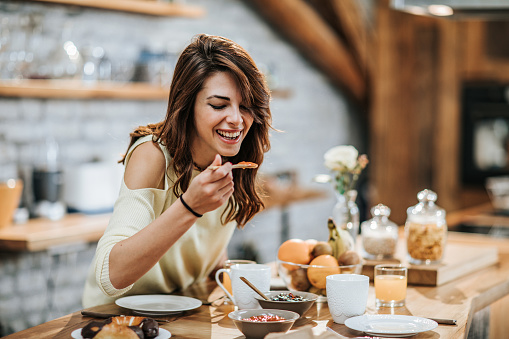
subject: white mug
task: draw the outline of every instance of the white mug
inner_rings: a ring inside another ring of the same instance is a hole
[[[226,294],[239,309],[252,309],[261,308],[255,297],[259,295],[249,287],[240,277],[244,277],[248,280],[262,292],[267,292],[270,290],[271,270],[270,266],[259,264],[236,264],[227,269],[220,269],[216,272],[215,277],[216,281]],[[219,278],[221,274],[228,274],[231,280],[233,295],[229,293],[225,286],[221,283]]]
[[[334,322],[342,325],[348,318],[364,314],[367,304],[369,285],[369,277],[364,275],[350,274],[334,274],[326,277],[326,287],[327,299],[329,310]]]

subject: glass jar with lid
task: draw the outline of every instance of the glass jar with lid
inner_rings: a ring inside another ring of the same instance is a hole
[[[374,218],[364,221],[361,225],[362,254],[365,259],[370,259],[377,260],[393,258],[396,251],[398,236],[398,226],[388,218],[391,212],[390,208],[382,204],[378,204],[371,209],[371,213]]]
[[[436,205],[437,194],[430,190],[426,189],[419,192],[417,196],[419,203],[407,209],[407,219],[405,225],[405,236],[407,248],[408,259],[411,264],[434,264],[440,262],[445,251],[448,230],[445,218],[446,214],[445,210]]]

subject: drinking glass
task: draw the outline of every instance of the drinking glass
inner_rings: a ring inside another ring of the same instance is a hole
[[[405,305],[406,292],[407,288],[407,268],[401,265],[395,265],[381,264],[374,267],[374,280],[376,300],[376,307],[400,307]]]

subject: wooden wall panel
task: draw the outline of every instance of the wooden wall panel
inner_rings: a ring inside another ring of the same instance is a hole
[[[431,188],[433,137],[435,105],[435,87],[436,77],[433,71],[437,64],[436,47],[436,29],[433,21],[428,18],[414,16],[381,7],[378,12],[377,21],[377,30],[378,42],[376,50],[377,61],[373,78],[373,97],[370,121],[371,146],[370,151],[372,161],[370,166],[375,188],[371,204],[384,203],[392,209],[391,219],[400,224],[404,223],[406,216],[406,209],[417,202],[416,193],[425,188]]]
[[[392,219],[401,225],[406,219],[405,209],[416,203],[416,193],[426,187],[438,192],[438,204],[450,212],[490,201],[483,186],[464,186],[461,181],[461,86],[465,81],[484,80],[509,80],[508,61],[492,60],[483,52],[486,36],[482,34],[484,23],[477,21],[466,22],[417,16],[396,12],[385,7],[386,2],[382,1],[377,13],[377,27],[376,61],[373,74],[373,88],[370,117],[370,151],[372,162],[370,167],[373,189],[371,204],[386,203],[392,210]]]

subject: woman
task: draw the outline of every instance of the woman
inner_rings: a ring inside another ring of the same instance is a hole
[[[137,128],[131,135],[131,141],[124,159],[125,172],[119,196],[107,229],[99,242],[84,290],[83,305],[88,307],[111,302],[121,296],[143,294],[168,293],[204,279],[222,262],[229,241],[236,226],[242,227],[264,206],[256,190],[256,169],[232,169],[232,163],[247,161],[261,164],[265,153],[270,147],[268,132],[271,127],[270,95],[263,75],[245,50],[234,42],[225,38],[202,34],[195,37],[182,53],[176,65],[169,95],[167,114],[163,122]],[[210,165],[220,166],[210,170]]]

